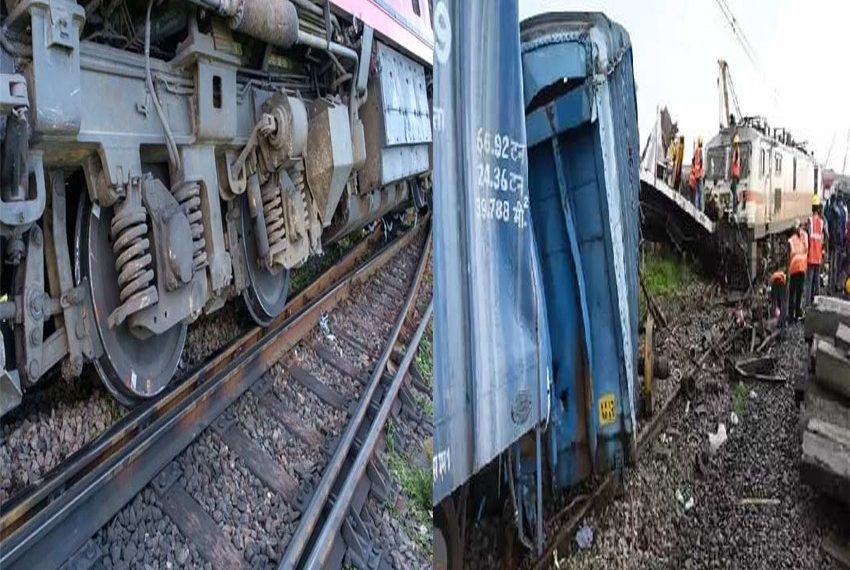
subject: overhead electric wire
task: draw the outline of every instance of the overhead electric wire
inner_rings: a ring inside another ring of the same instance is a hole
[[[831,154],[837,133],[837,129],[833,131],[833,133],[832,138],[829,146],[827,154],[826,159],[824,162],[825,165],[828,165]]]
[[[773,92],[774,98],[774,103],[778,96],[776,89],[768,80],[766,75],[760,65],[755,50],[743,30],[740,24],[731,9],[726,2],[726,0],[715,0],[718,6],[732,29],[734,35],[748,59],[759,74],[762,80],[769,89]]]

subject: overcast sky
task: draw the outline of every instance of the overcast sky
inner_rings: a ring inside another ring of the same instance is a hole
[[[519,0],[521,19],[546,11],[601,11],[627,29],[633,45],[641,146],[653,125],[657,105],[666,105],[685,136],[689,149],[695,136],[701,133],[707,141],[718,129],[718,58],[727,60],[743,115],[766,115],[771,124],[788,128],[798,140],[808,140],[818,160],[824,162],[832,144],[828,165],[840,171],[845,157],[850,119],[850,2],[842,0],[725,0],[754,49],[760,73],[750,61],[734,35],[716,0],[667,1],[663,0]],[[846,169],[850,174],[850,159],[848,155]]]

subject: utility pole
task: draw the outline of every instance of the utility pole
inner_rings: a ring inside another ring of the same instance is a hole
[[[848,128],[847,138],[846,143],[845,149],[845,153],[842,166],[842,176],[846,175],[846,165],[847,161],[848,151],[850,151],[850,128]]]

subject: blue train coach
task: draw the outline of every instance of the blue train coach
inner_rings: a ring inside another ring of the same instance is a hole
[[[530,549],[542,548],[543,496],[577,484],[592,474],[621,468],[634,458],[638,395],[638,136],[631,46],[626,30],[597,13],[547,13],[518,24],[516,3],[479,0],[455,2],[435,2],[434,169],[435,329],[434,449],[435,567],[460,568],[466,519],[489,510],[514,512],[517,537]]]

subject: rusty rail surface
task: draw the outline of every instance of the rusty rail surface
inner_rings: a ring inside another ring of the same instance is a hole
[[[353,286],[366,280],[421,234],[430,221],[426,219],[410,231],[384,247],[357,268],[357,261],[367,251],[368,243],[360,243],[338,263],[290,301],[282,314],[267,327],[254,327],[221,351],[206,364],[152,402],[134,410],[112,427],[52,470],[39,485],[13,497],[0,507],[0,568],[56,568],[63,564],[207,427],[317,324],[322,313],[330,311],[348,297]]]

